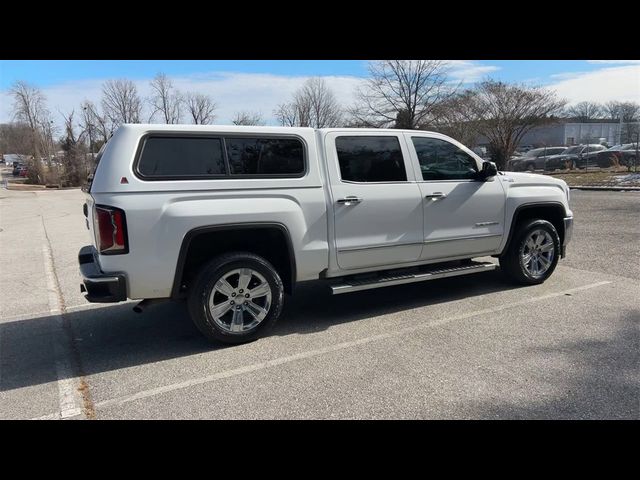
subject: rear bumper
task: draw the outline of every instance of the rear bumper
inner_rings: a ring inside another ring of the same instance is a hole
[[[112,303],[127,300],[126,287],[126,279],[124,274],[116,273],[105,274],[101,269],[97,257],[97,253],[96,248],[90,245],[81,248],[78,258],[82,280],[80,288],[89,302],[102,303]]]
[[[564,235],[563,242],[561,248],[561,257],[564,258],[566,254],[566,246],[570,241],[572,237],[573,229],[573,217],[564,217]]]

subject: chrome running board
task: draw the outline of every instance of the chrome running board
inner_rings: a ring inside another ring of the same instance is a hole
[[[452,263],[435,265],[428,265],[417,270],[416,268],[408,269],[413,273],[403,273],[397,270],[384,272],[370,276],[356,276],[344,278],[341,283],[330,286],[333,295],[351,292],[403,284],[432,280],[443,278],[465,275],[495,270],[499,265],[489,262],[470,262],[466,264],[451,266]]]

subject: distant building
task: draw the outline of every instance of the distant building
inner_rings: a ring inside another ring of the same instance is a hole
[[[628,138],[630,132],[636,132],[640,129],[640,122],[629,123],[609,122],[578,123],[565,122],[535,128],[525,134],[520,142],[521,146],[528,145],[533,147],[552,146],[567,146],[591,143],[602,143],[611,146],[618,143],[630,143],[637,140],[634,133],[633,138]],[[478,144],[483,145],[488,143],[488,139],[480,137]]]

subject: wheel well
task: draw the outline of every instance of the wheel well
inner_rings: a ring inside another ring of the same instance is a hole
[[[565,214],[564,207],[560,204],[552,204],[550,205],[526,205],[517,209],[512,222],[507,243],[503,251],[506,252],[508,248],[517,227],[521,223],[526,220],[539,219],[546,220],[553,224],[557,231],[560,238],[560,244],[563,245],[564,235],[564,220]]]
[[[202,265],[218,255],[233,251],[247,251],[261,256],[271,263],[281,277],[286,293],[292,293],[295,282],[295,262],[292,245],[286,228],[280,225],[266,226],[249,226],[239,225],[227,227],[205,227],[193,230],[186,235],[179,256],[172,292],[172,298],[183,297],[191,282]]]

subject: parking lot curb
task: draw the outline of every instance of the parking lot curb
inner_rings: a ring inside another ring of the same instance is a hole
[[[573,186],[569,185],[570,189],[581,190],[605,191],[640,191],[640,186],[636,187],[626,187],[622,186],[618,187],[610,186]]]

